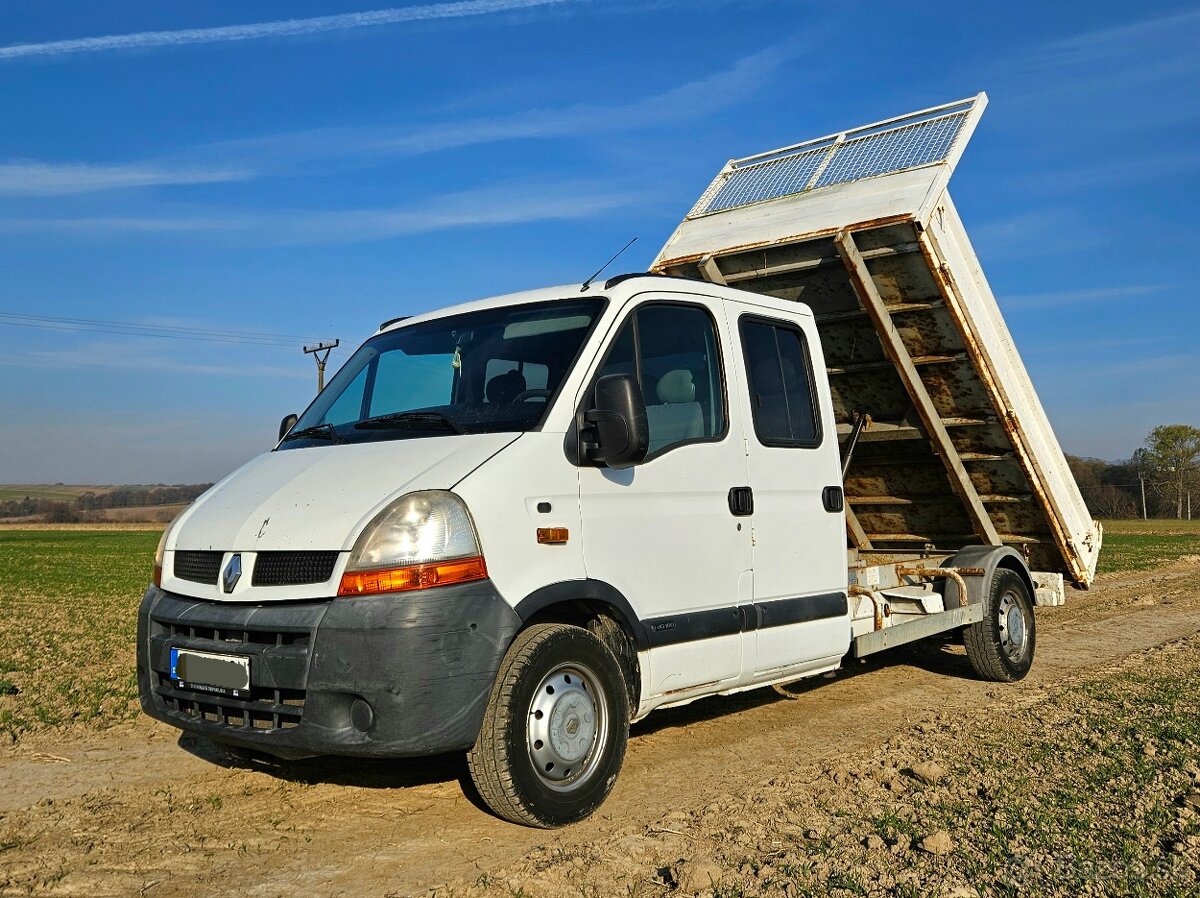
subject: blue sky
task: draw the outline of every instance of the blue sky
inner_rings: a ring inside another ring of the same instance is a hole
[[[306,340],[340,338],[334,367],[384,319],[496,293],[581,280],[633,235],[641,237],[617,268],[643,269],[725,160],[987,90],[991,103],[952,183],[952,193],[1061,441],[1069,452],[1112,459],[1128,456],[1156,423],[1200,423],[1195,207],[1200,196],[1200,10],[1187,3],[871,3],[488,0],[388,7],[346,2],[151,4],[7,0],[0,24],[0,412],[0,482],[195,482],[215,479],[272,444],[280,416],[305,406],[315,388],[315,365],[299,348]],[[124,323],[118,326],[31,327],[16,315]]]

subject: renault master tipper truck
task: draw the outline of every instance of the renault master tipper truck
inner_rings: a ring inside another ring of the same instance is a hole
[[[608,796],[623,761],[630,724],[653,710],[831,671],[848,659],[941,633],[960,631],[973,669],[986,680],[1017,681],[1031,668],[1036,644],[1034,605],[1062,602],[1064,579],[1085,588],[1093,577],[1101,530],[1090,520],[945,188],[986,100],[980,97],[726,165],[646,273],[503,296],[389,322],[357,350],[303,414],[284,419],[278,445],[213,486],[165,531],[139,615],[137,673],[143,709],[153,717],[231,748],[279,756],[411,757],[465,750],[478,793],[500,817],[535,826],[558,826],[589,815]]]

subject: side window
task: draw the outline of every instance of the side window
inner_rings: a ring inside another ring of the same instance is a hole
[[[743,349],[748,376],[754,428],[759,441],[765,445],[778,446],[814,447],[819,445],[821,437],[812,386],[811,369],[805,336],[799,329],[782,323],[774,324],[752,319],[742,319],[740,327]]]
[[[637,374],[647,411],[650,438],[647,458],[659,454],[676,445],[720,438],[726,430],[726,412],[720,359],[714,323],[708,312],[699,307],[666,303],[642,305],[628,318],[613,343],[599,376],[622,373]]]

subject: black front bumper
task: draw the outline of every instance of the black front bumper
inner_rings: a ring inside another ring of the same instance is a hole
[[[213,739],[287,758],[329,754],[375,757],[409,757],[469,748],[475,742],[500,661],[521,624],[518,615],[487,580],[403,594],[255,604],[200,601],[149,587],[138,610],[137,675],[142,708],[152,717]],[[237,698],[184,688],[170,677],[170,649],[175,647],[250,658],[250,695]]]

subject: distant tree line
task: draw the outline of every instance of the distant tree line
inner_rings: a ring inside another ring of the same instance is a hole
[[[71,500],[25,497],[21,499],[0,501],[0,519],[14,519],[38,520],[48,523],[71,523],[103,521],[107,519],[106,511],[116,509],[170,506],[188,503],[209,488],[211,484],[184,485],[122,486],[105,491],[88,491]]]
[[[1067,461],[1091,513],[1099,518],[1131,518],[1138,517],[1190,519],[1193,514],[1192,503],[1198,504],[1194,514],[1200,517],[1200,429],[1189,425],[1163,425],[1152,429],[1144,443],[1128,460],[1113,462],[1067,455]]]

